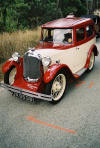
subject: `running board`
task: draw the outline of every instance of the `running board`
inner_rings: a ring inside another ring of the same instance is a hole
[[[48,101],[52,101],[52,96],[51,95],[41,94],[43,93],[38,93],[30,91],[16,87],[2,83],[0,83],[0,86],[7,89],[12,92],[14,93],[18,93],[16,94],[20,95],[33,98],[44,100]]]
[[[82,68],[81,70],[75,73],[75,75],[81,76],[87,69],[88,68]]]

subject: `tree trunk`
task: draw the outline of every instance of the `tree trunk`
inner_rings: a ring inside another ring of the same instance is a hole
[[[62,0],[57,0],[57,8],[60,8],[61,10],[62,4]]]
[[[57,11],[59,8],[60,14],[61,12],[61,17],[63,17],[62,8],[61,10],[62,6],[62,0],[57,0]]]
[[[6,8],[4,8],[3,13],[3,28],[5,32],[6,22],[7,12]]]

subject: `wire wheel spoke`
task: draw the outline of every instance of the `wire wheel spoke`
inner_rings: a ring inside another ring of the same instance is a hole
[[[53,97],[57,97],[57,96],[59,93],[59,91],[53,92],[52,90],[52,93]]]
[[[92,69],[94,64],[94,58],[95,60],[94,55],[94,53],[92,52],[90,59],[89,69],[91,70]]]
[[[16,68],[15,68],[10,72],[9,77],[9,83],[11,86],[14,82],[15,77],[16,73]]]
[[[61,98],[64,92],[66,85],[66,79],[64,74],[59,74],[55,79],[52,86],[51,90],[51,94],[52,94],[54,100],[57,101]]]

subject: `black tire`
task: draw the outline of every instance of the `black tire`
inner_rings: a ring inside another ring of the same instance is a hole
[[[62,91],[61,93],[63,94],[61,96],[59,95],[60,96],[59,99],[56,100],[55,98],[54,99],[52,99],[52,101],[53,103],[58,103],[63,98],[66,89],[66,86],[69,86],[66,83],[67,82],[66,76],[64,72],[59,72],[56,75],[53,80],[50,81],[49,83],[47,83],[45,88],[45,94],[47,94],[47,95],[51,95],[52,93],[51,92],[52,91],[52,88],[55,83],[57,83],[56,80],[58,76],[62,76],[63,77],[63,80],[65,80],[63,81],[64,84],[64,86],[63,86],[64,88],[60,88],[64,90],[61,90]],[[58,93],[59,94],[60,92]],[[66,81],[64,82],[64,81]],[[56,92],[55,92],[56,93]]]
[[[11,85],[9,81],[9,76],[12,70],[15,69],[15,66],[12,66],[4,75],[4,83],[10,85]]]
[[[91,53],[90,62],[92,63],[89,63],[89,68],[88,66],[87,72],[89,72],[93,70],[95,61],[95,57],[94,52]]]
[[[96,38],[100,38],[100,32],[99,32],[97,33],[96,34]]]

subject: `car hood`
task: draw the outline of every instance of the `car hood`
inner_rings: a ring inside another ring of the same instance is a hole
[[[36,49],[35,52],[36,54],[40,54],[42,58],[45,57],[49,56],[50,57],[54,56],[62,52],[62,50],[52,49]]]

